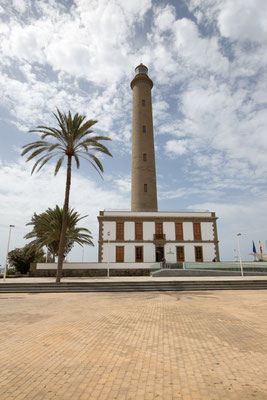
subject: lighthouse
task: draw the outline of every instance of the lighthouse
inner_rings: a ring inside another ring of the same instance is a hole
[[[219,262],[219,244],[217,232],[217,218],[215,212],[203,211],[158,211],[154,137],[151,92],[154,84],[148,74],[148,68],[142,63],[135,68],[135,73],[130,85],[132,92],[132,166],[131,173],[131,210],[124,210],[124,204],[121,205],[121,210],[104,210],[99,212],[99,248],[98,261],[119,272],[120,275],[143,274],[150,274],[150,269],[156,268],[154,264],[166,259],[167,264],[183,268],[183,262],[208,262],[215,259]]]
[[[141,64],[135,68],[135,76],[131,83],[131,87],[133,95],[132,128],[132,164],[131,187],[131,211],[158,211],[157,200],[156,170],[155,163],[154,136],[153,129],[152,100],[151,95],[151,91],[153,87],[153,83],[148,74],[148,70],[145,65]]]

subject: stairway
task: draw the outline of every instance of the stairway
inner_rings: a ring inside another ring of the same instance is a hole
[[[239,271],[231,270],[217,270],[219,269],[214,270],[208,269],[210,270],[203,270],[199,269],[195,270],[187,269],[189,270],[183,269],[171,269],[165,268],[167,269],[161,269],[153,272],[152,275],[154,278],[165,277],[203,277],[207,276],[211,277],[228,276],[240,276],[241,274],[240,269]],[[244,271],[244,276],[266,276],[267,278],[267,272]]]
[[[198,280],[192,281],[149,281],[135,282],[131,281],[117,282],[110,282],[106,281],[102,282],[63,282],[59,284],[53,283],[0,283],[0,293],[55,293],[86,292],[133,292],[156,291],[194,291],[217,290],[267,290],[267,280],[252,280],[236,280],[231,281],[227,280],[213,281],[202,281]]]

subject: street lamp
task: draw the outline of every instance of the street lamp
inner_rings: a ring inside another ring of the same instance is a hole
[[[109,262],[110,264],[109,257],[109,251],[110,235],[110,231],[107,232],[108,239],[108,243],[107,254],[108,262],[107,275],[108,279],[110,275],[109,274],[109,270],[110,266]]]
[[[4,268],[4,272],[3,279],[5,282],[6,278],[7,269],[8,261],[9,245],[10,245],[11,229],[16,226],[14,225],[9,225],[9,231],[8,242],[7,249],[6,260]]]
[[[239,253],[240,267],[242,277],[244,277],[243,270],[242,260],[241,257],[240,242],[240,238],[239,238],[241,235],[241,233],[239,233],[237,234],[238,248]]]

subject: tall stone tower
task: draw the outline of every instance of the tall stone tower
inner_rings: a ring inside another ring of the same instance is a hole
[[[157,202],[156,171],[155,164],[154,138],[153,129],[152,105],[151,90],[154,84],[148,75],[148,68],[141,63],[135,69],[135,76],[131,83],[131,88],[133,92],[133,105],[132,128],[132,162],[131,195],[131,211],[158,211]]]

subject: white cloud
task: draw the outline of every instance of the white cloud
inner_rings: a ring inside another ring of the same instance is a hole
[[[175,8],[172,6],[168,5],[164,7],[155,8],[155,19],[154,23],[155,25],[159,30],[161,32],[172,29],[172,24],[174,23],[175,19]]]
[[[132,192],[131,191],[131,177],[129,176],[127,177],[122,177],[118,179],[115,179],[114,181],[118,189],[118,191],[124,194]],[[125,209],[129,209],[129,207],[125,207]]]
[[[26,10],[28,5],[28,1],[26,0],[12,0],[12,4],[13,6],[16,10],[17,11],[21,13],[24,13]]]
[[[90,3],[90,9],[87,2],[81,1],[76,2],[77,6],[72,8],[72,14],[60,10],[60,5],[52,2],[50,8],[42,1],[38,2],[38,9],[43,16],[37,19],[32,17],[26,25],[18,19],[11,19],[9,27],[9,33],[1,38],[1,46],[3,57],[10,57],[29,62],[47,63],[56,71],[64,71],[76,77],[83,77],[93,82],[103,85],[107,83],[116,82],[127,72],[132,68],[133,53],[130,44],[130,36],[134,22],[141,21],[144,15],[151,5],[150,0],[133,2],[109,1],[105,0],[101,2],[95,1]]]
[[[4,56],[9,58],[12,57],[25,61],[32,62],[37,62],[41,63],[45,62],[44,49],[51,37],[51,31],[54,29],[50,21],[38,21],[27,26],[14,22],[9,27],[9,33],[5,35],[2,39],[2,51]]]
[[[218,24],[221,35],[229,38],[235,40],[263,41],[267,40],[267,4],[265,0],[228,0],[223,2],[223,5],[218,16]]]
[[[169,140],[168,142],[167,140],[165,147],[165,151],[168,155],[173,156],[175,155],[178,156],[185,154],[188,150],[188,144],[187,140]]]
[[[175,41],[174,43],[180,56],[184,57],[188,64],[198,66],[203,68],[207,68],[212,71],[216,71],[216,73],[225,74],[228,69],[228,60],[219,52],[218,40],[216,37],[208,38],[201,38],[199,34],[198,29],[195,23],[187,18],[183,18],[175,22],[173,26],[173,30],[175,37]]]

